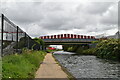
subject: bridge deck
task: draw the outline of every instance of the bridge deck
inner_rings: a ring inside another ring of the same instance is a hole
[[[42,39],[46,42],[91,42],[97,40],[95,39]]]
[[[54,44],[57,45],[62,44],[60,45],[65,44],[89,44],[93,41],[96,41],[96,39],[43,39],[45,43],[46,44],[50,45]]]

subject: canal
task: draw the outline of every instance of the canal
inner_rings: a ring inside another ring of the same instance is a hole
[[[88,55],[87,56],[81,55],[75,55],[75,53],[60,51],[53,53],[55,58],[59,61],[59,63],[63,66],[76,78],[118,78],[116,79],[120,78],[120,64],[119,62],[107,60],[96,58],[96,56],[92,56]]]

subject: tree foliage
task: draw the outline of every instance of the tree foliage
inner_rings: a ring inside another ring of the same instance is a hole
[[[97,46],[96,52],[98,57],[108,59],[116,59],[114,60],[119,59],[120,59],[120,47],[119,49],[120,45],[120,40],[118,39],[110,39],[106,40],[103,40],[98,43]]]
[[[34,39],[38,44],[43,45],[45,44],[43,40],[38,38],[34,38]]]
[[[75,52],[79,54],[86,55],[94,55],[100,58],[108,59],[115,60],[119,60],[120,62],[120,39],[109,39],[105,40],[101,40],[93,42],[93,44],[96,43],[97,44],[96,48],[90,48],[88,49],[87,45],[83,47],[79,45],[80,46],[76,45],[68,45],[64,46],[64,50],[69,51]]]

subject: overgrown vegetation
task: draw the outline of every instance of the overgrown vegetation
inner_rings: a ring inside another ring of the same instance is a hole
[[[42,49],[43,50],[45,46],[45,44],[43,40],[39,38],[34,38],[33,40],[39,44],[39,50],[41,50]],[[32,47],[34,48],[34,47],[38,45],[36,44],[35,43]],[[41,49],[40,48],[41,46]]]
[[[78,54],[83,54],[83,51],[88,49],[90,47],[87,45],[64,45],[63,48],[64,51],[72,52],[76,52]]]
[[[35,41],[41,45],[45,45],[44,41],[43,40],[38,38],[34,38]]]
[[[5,78],[34,78],[36,70],[37,70],[40,64],[43,60],[45,55],[46,55],[46,52],[42,51],[31,51],[25,50],[24,49],[23,54],[16,54],[8,55],[3,57],[2,68],[2,77]]]
[[[31,39],[29,38],[28,40],[28,37],[23,37],[19,40],[18,45],[17,43],[14,47],[14,49],[18,48],[16,49],[22,49],[26,47],[30,49],[37,50],[43,50],[44,45],[44,41],[43,40],[38,38]]]
[[[91,49],[82,50],[84,49],[80,50],[83,52],[80,52],[79,48],[78,50],[78,55],[80,53],[83,55],[96,55],[96,51],[95,53],[96,49],[97,48],[89,48]]]
[[[120,47],[119,49],[120,45],[120,38],[119,40],[117,39],[110,39],[106,40],[103,40],[98,42],[97,47],[95,52],[97,56],[97,57],[102,58],[116,60],[120,60]]]
[[[115,60],[119,60],[120,62],[120,47],[119,49],[120,45],[120,39],[110,39],[106,40],[102,40],[93,42],[98,44],[97,45],[96,48],[88,48],[86,44],[86,46],[84,45],[85,46],[80,45],[82,46],[78,45],[80,46],[76,45],[68,45],[64,47],[64,50],[68,51],[75,52],[78,54],[83,55],[94,55],[100,58],[108,59]]]
[[[19,43],[15,45],[14,48],[14,49],[18,48],[16,49],[22,49],[26,47],[30,49],[32,49],[32,47],[35,43],[36,45],[39,44],[31,39],[29,39],[29,42],[27,37],[23,37],[21,38],[20,39],[18,42]]]

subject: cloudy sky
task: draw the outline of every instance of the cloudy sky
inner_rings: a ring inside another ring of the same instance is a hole
[[[69,34],[74,33],[72,34],[90,35],[94,35],[92,36],[104,34],[105,35],[114,35],[118,30],[118,3],[116,0],[106,1],[96,1],[98,2],[93,1],[89,2],[86,0],[84,2],[82,1],[69,1],[69,2],[64,0],[64,1],[59,0],[53,1],[42,0],[32,1],[34,0],[24,1],[12,0],[6,1],[8,0],[3,0],[1,5],[2,9],[2,13],[4,14],[12,21],[25,31],[32,37],[37,37],[41,36],[46,35],[63,34],[61,33],[67,34],[65,33]]]

